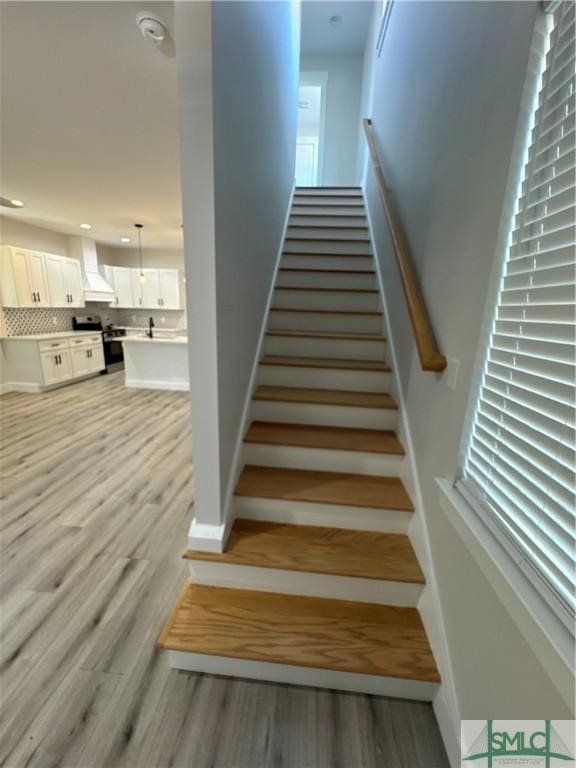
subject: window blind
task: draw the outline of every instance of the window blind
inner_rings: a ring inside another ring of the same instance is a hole
[[[513,547],[531,580],[556,607],[561,618],[573,630],[576,579],[574,563],[575,501],[575,244],[576,189],[575,120],[575,5],[564,1],[555,9],[528,146],[510,237],[462,474],[462,483],[479,503],[487,522],[506,544]]]

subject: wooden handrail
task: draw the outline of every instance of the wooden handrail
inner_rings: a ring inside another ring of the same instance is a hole
[[[363,122],[372,163],[380,195],[390,230],[392,240],[413,330],[422,370],[439,372],[446,368],[446,358],[440,354],[421,291],[418,282],[406,238],[398,216],[394,208],[379,159],[370,119],[364,118]]]

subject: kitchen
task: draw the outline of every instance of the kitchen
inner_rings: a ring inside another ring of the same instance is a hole
[[[134,225],[135,237],[123,236],[119,246],[105,245],[83,235],[66,235],[7,217],[0,217],[0,291],[1,319],[0,390],[36,393],[82,381],[89,377],[122,371],[126,387],[189,390],[188,375],[184,268],[182,251],[162,249],[143,250],[144,227]]]

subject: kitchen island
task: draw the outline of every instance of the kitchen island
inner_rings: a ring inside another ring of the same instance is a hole
[[[150,338],[144,335],[122,338],[125,368],[125,383],[127,387],[150,389],[181,390],[185,391],[189,390],[188,341],[187,336],[177,336],[170,338]]]

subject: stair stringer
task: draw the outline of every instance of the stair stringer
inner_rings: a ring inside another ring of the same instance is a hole
[[[413,502],[414,510],[409,527],[408,534],[426,580],[418,605],[419,612],[442,679],[433,700],[433,706],[450,761],[459,760],[460,750],[460,711],[434,565],[423,499],[405,401],[398,373],[398,360],[387,307],[385,289],[380,266],[379,254],[373,232],[373,222],[368,197],[363,186],[365,207],[382,311],[382,333],[387,337],[387,356],[391,371],[390,392],[398,406],[397,434],[405,449],[405,457],[402,463],[400,476]],[[389,240],[391,250],[393,243]]]
[[[272,303],[291,213],[295,187],[293,186],[288,202],[283,226],[278,246],[274,268],[270,283],[269,290],[258,341],[255,351],[249,383],[247,389],[238,432],[235,444],[229,477],[224,496],[223,507],[223,523],[219,526],[211,526],[199,524],[193,518],[188,535],[188,547],[192,549],[216,552],[224,552],[227,539],[235,519],[234,502],[234,492],[245,463],[243,447],[245,434],[251,422],[251,407],[254,394],[256,388],[259,364],[262,353],[269,320],[270,308]]]

